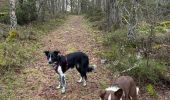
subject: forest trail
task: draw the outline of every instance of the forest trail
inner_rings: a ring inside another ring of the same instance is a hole
[[[100,58],[95,55],[95,50],[98,50],[98,46],[96,46],[94,38],[92,33],[89,32],[83,23],[83,21],[84,21],[82,16],[71,16],[66,20],[65,24],[56,29],[55,31],[50,33],[43,37],[43,38],[41,42],[43,46],[35,53],[36,61],[31,65],[29,65],[33,67],[28,68],[26,72],[24,72],[28,74],[25,81],[25,85],[28,87],[22,91],[22,93],[18,94],[21,99],[26,97],[30,99],[37,100],[97,100],[99,99],[98,94],[99,90],[103,89],[104,87],[109,86],[111,82],[109,78],[111,76],[109,70],[103,67],[100,63]],[[61,94],[61,90],[55,89],[58,85],[58,76],[52,68],[52,67],[47,64],[47,61],[45,56],[42,52],[46,50],[60,50],[62,55],[63,54],[67,54],[76,51],[80,51],[84,52],[88,55],[90,60],[90,64],[96,64],[97,68],[96,72],[97,73],[93,72],[87,74],[88,77],[87,86],[83,88],[82,84],[77,83],[77,80],[79,80],[80,76],[76,69],[69,69],[66,73],[67,88],[65,94]]]

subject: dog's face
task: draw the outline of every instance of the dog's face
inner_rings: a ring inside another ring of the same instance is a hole
[[[116,92],[112,91],[105,91],[107,90],[103,91],[100,91],[99,96],[100,96],[100,100],[121,100],[121,98],[123,94],[123,90],[122,89],[118,89]]]
[[[47,57],[48,62],[49,64],[53,64],[55,62],[59,62],[60,58],[58,54],[61,52],[57,51],[44,51],[44,52]]]

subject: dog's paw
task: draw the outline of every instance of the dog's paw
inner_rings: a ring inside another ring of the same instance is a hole
[[[76,81],[79,83],[82,83],[83,81],[83,79],[81,77],[80,80]]]
[[[97,71],[96,72],[97,66],[98,65],[92,65],[93,69],[93,72],[96,73]]]
[[[62,94],[64,94],[66,90],[65,91],[65,87],[63,87],[61,91]]]
[[[93,64],[95,65],[92,65],[94,70],[98,69],[97,68],[97,65]]]
[[[83,85],[84,87],[87,86],[86,82],[87,81],[83,82]]]
[[[78,80],[77,83],[82,83],[82,81]]]
[[[59,85],[55,88],[60,89],[62,88],[61,85]]]
[[[88,86],[86,85],[88,84],[83,84],[84,87]]]

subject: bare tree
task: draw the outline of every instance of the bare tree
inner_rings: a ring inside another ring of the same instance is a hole
[[[17,20],[16,16],[15,12],[16,14],[15,9],[16,11],[15,2],[17,1],[13,0],[9,0],[10,7],[9,5],[10,9],[10,19],[11,25],[11,29],[16,29],[17,25]]]
[[[81,12],[81,0],[78,0],[78,16]]]
[[[138,2],[137,1],[139,0],[132,0],[132,4],[129,18],[129,24],[128,22],[129,26],[127,36],[130,41],[133,42],[135,41],[136,37],[136,29],[135,31],[137,24],[137,14],[138,6]]]

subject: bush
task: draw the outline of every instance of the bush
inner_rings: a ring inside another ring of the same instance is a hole
[[[10,22],[9,14],[5,12],[4,13],[0,13],[0,22],[2,23],[9,24]]]
[[[125,43],[126,45],[127,41],[127,37],[126,33],[127,35],[127,30],[126,29],[122,27],[121,29],[117,29],[117,30],[113,32],[107,33],[107,35],[105,35],[104,39],[103,37],[103,45],[107,46],[118,43],[118,44],[122,45],[121,44]]]
[[[166,33],[167,32],[164,27],[158,26],[156,27],[155,28],[155,32],[158,33]]]
[[[24,2],[19,4],[17,7],[16,12],[17,20],[18,24],[20,24],[21,25],[30,23],[32,21],[36,20],[37,18],[36,6],[35,3],[36,5],[35,0],[27,0],[29,1],[24,1]]]
[[[7,24],[1,24],[0,22],[0,42],[5,40],[8,34],[7,34],[9,31],[9,26],[5,25]]]
[[[86,18],[88,18],[90,22],[100,21],[101,20],[104,18],[104,14],[101,10],[100,8],[89,8],[89,10],[86,14]]]
[[[14,41],[5,42],[0,44],[0,65],[1,73],[3,73],[10,70],[17,68],[21,68],[21,67],[25,66],[25,63],[28,62],[31,56],[30,57],[31,53],[30,55],[31,51],[32,50],[25,47],[23,47],[23,43],[18,42],[17,40],[12,40]]]
[[[139,82],[143,84],[148,83],[157,84],[161,82],[160,80],[160,76],[161,76],[164,71],[165,73],[166,68],[165,70],[165,66],[161,65],[160,63],[155,60],[149,60],[148,65],[147,67],[147,60],[141,60],[138,64],[139,67],[136,68],[128,72],[127,73],[127,74],[132,76],[139,80]]]
[[[9,24],[10,22],[9,14],[9,10],[8,1],[4,0],[1,2],[3,4],[0,4],[0,23]]]
[[[161,65],[158,61],[151,59],[150,58],[149,62],[147,66],[147,62],[146,58],[144,58],[139,61],[136,57],[136,48],[132,47],[128,42],[126,35],[127,30],[123,28],[110,33],[107,33],[103,39],[102,42],[104,44],[105,48],[100,54],[102,58],[107,59],[109,62],[109,67],[113,72],[114,73],[121,72],[134,66],[137,65],[138,67],[124,73],[122,74],[129,75],[136,78],[140,83],[140,84],[151,83],[156,84],[160,82],[160,77],[162,74],[163,71],[164,73],[166,69],[164,65]]]
[[[147,60],[140,60],[142,61],[138,62],[134,55],[132,55],[128,54],[130,55],[119,56],[115,57],[116,59],[112,62],[109,64],[109,68],[111,69],[113,73],[122,72],[126,70],[135,66],[138,66],[136,67],[135,68],[130,70],[131,71],[127,71],[123,73],[120,74],[128,75],[136,78],[137,81],[138,79],[139,84],[142,85],[147,83],[158,84],[162,81],[161,80],[160,76],[162,76],[162,72],[163,74],[166,70],[165,66],[161,65],[161,64],[154,60],[150,60],[149,62],[149,66],[147,66]]]

